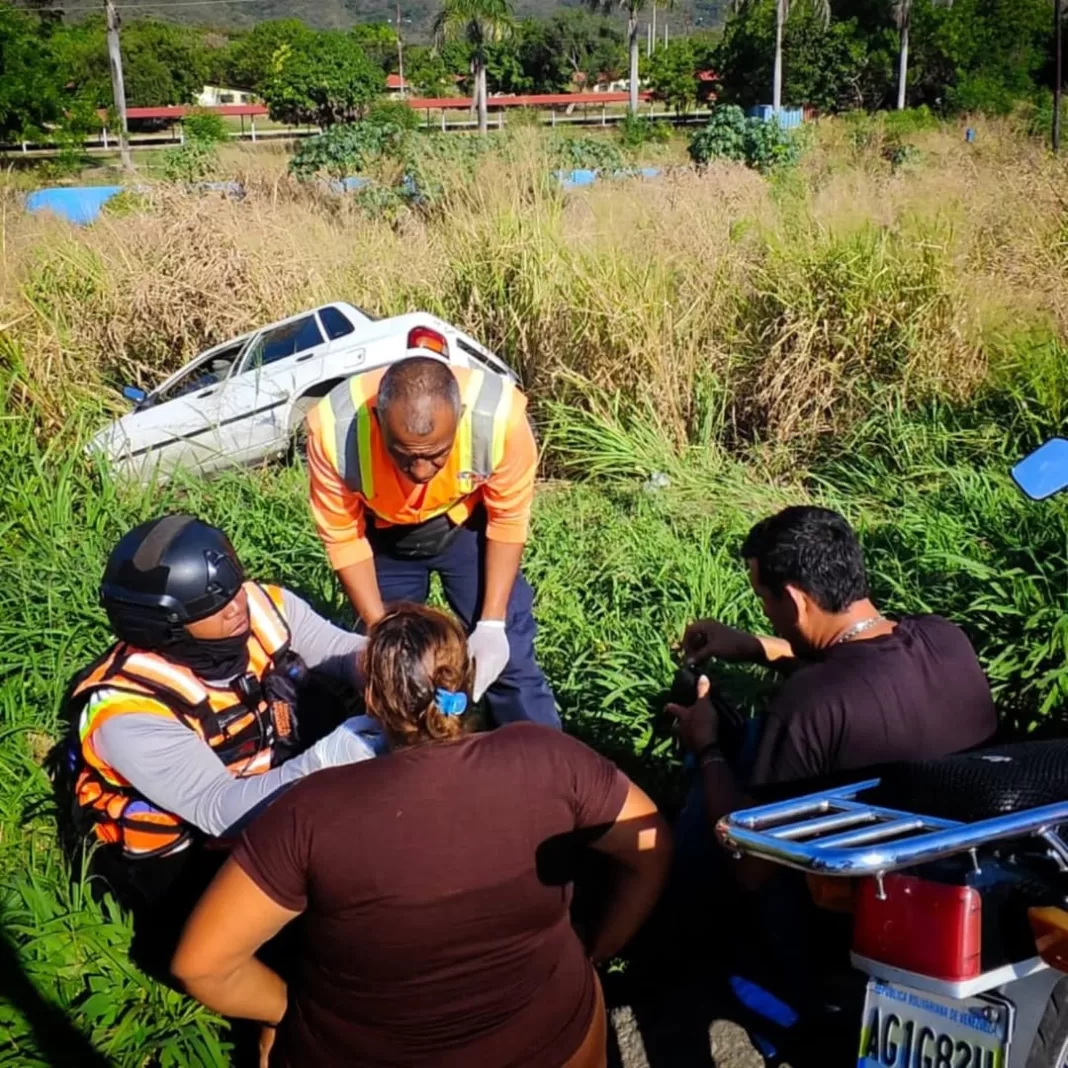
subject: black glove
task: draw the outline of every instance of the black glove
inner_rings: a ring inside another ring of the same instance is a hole
[[[296,749],[300,742],[297,711],[299,692],[308,677],[308,669],[300,657],[291,652],[263,678],[262,685],[263,695],[270,712],[279,744],[289,749]]]

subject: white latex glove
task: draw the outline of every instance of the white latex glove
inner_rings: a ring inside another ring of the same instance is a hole
[[[509,660],[510,648],[504,620],[483,620],[477,624],[468,641],[468,651],[475,664],[475,676],[473,690],[473,698],[475,702],[479,701],[485,692],[502,673]]]
[[[379,723],[371,717],[363,715],[349,718],[310,748],[302,757],[310,765],[309,771],[346,765],[375,757],[387,751],[387,742]]]

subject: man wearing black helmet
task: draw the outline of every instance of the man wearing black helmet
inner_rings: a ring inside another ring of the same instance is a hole
[[[310,671],[330,675],[354,688],[357,682],[356,656],[366,639],[330,625],[290,591],[246,580],[238,558],[224,533],[190,516],[171,515],[142,524],[123,537],[108,559],[100,595],[118,642],[81,676],[71,690],[71,720],[77,734],[70,747],[76,825],[100,844],[95,856],[97,869],[123,902],[135,910],[163,911],[163,925],[174,935],[182,917],[173,899],[189,888],[192,869],[204,869],[193,881],[203,883],[213,864],[200,864],[203,842],[221,859],[220,842],[283,787],[316,770],[369,758],[382,748],[380,735],[366,716],[350,719],[299,755],[299,695]]]

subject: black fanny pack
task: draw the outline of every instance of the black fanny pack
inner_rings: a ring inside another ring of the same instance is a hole
[[[434,557],[445,551],[458,535],[463,526],[453,523],[447,515],[443,514],[419,524],[377,527],[372,518],[368,526],[367,535],[375,552],[402,559],[424,559]]]

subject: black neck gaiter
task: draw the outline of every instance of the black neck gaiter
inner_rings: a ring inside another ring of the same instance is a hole
[[[248,649],[249,631],[234,636],[212,640],[196,639],[186,633],[163,647],[160,652],[169,659],[189,669],[198,677],[207,681],[228,681],[245,673],[248,666]]]

